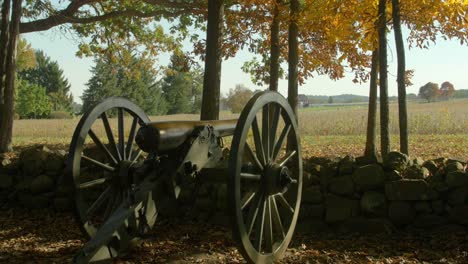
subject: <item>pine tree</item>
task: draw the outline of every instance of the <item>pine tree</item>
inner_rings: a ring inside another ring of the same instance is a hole
[[[46,93],[50,98],[52,105],[52,111],[66,111],[71,112],[71,105],[73,101],[73,98],[70,92],[70,85],[63,74],[63,70],[61,69],[56,61],[52,61],[43,51],[39,50],[35,51],[36,63],[36,67],[32,67],[19,72],[19,78],[27,81],[31,84],[37,85],[46,88]]]
[[[184,54],[180,52],[175,52],[171,58],[171,62],[167,69],[164,77],[161,82],[161,87],[163,94],[168,106],[168,114],[185,113],[196,113],[200,111],[201,105],[202,86],[203,78],[202,72],[198,67],[194,67],[191,70],[189,58]]]
[[[166,114],[166,104],[162,96],[161,87],[155,84],[154,75],[152,71],[137,65],[144,65],[137,60],[144,60],[141,58],[132,58],[133,62],[127,65],[120,64],[112,64],[103,58],[97,58],[95,66],[91,69],[92,76],[87,84],[88,88],[83,93],[81,98],[83,102],[82,113],[90,110],[93,106],[106,98],[113,96],[119,96],[124,97],[136,104],[144,110],[146,114],[151,115]]]

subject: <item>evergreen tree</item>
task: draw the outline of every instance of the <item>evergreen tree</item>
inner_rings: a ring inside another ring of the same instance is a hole
[[[19,78],[27,81],[31,84],[37,85],[46,88],[46,94],[49,95],[52,104],[52,111],[66,111],[71,112],[71,105],[73,101],[73,98],[70,92],[70,85],[67,80],[63,75],[63,70],[61,69],[56,61],[52,61],[42,50],[38,50],[35,52],[36,62],[36,67],[32,67],[19,72]]]
[[[165,75],[160,84],[163,94],[168,106],[168,114],[185,113],[200,113],[203,82],[203,74],[199,67],[194,66],[192,70],[188,56],[179,51],[177,51],[172,55],[170,64],[166,70]]]
[[[113,96],[119,96],[127,98],[139,106],[149,115],[156,115],[166,113],[166,105],[161,92],[161,87],[155,84],[153,71],[149,70],[142,66],[140,67],[137,65],[144,65],[138,61],[144,58],[132,58],[133,62],[127,65],[119,64],[113,64],[103,58],[98,58],[95,65],[92,69],[92,76],[87,84],[88,88],[83,93],[82,97],[83,103],[82,112],[86,112],[96,104],[106,98]]]

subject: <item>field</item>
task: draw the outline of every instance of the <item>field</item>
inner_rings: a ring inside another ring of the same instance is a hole
[[[464,160],[468,160],[468,99],[455,100],[431,103],[409,102],[408,108],[410,139],[410,155],[425,158],[432,158],[441,156],[458,158]],[[367,121],[367,105],[352,105],[350,106],[327,106],[304,108],[299,110],[299,123],[303,146],[304,156],[343,156],[347,154],[358,155],[362,154],[365,142],[365,136]],[[79,118],[74,119],[50,120],[16,120],[14,125],[13,140],[14,146],[21,146],[39,143],[51,145],[68,145]],[[392,149],[397,150],[399,145],[398,134],[397,104],[391,104],[391,120],[390,124]],[[196,120],[200,116],[184,114],[182,115],[154,116],[149,119],[154,121],[171,120]],[[224,112],[220,115],[222,119],[235,118],[239,115]]]

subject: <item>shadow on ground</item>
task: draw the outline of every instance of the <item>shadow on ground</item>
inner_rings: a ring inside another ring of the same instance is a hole
[[[303,235],[297,234],[281,263],[468,263],[468,229],[457,226],[446,226],[428,231],[409,230],[401,233],[374,235],[332,234],[328,233]],[[83,237],[70,214],[58,214],[45,211],[30,212],[16,209],[0,212],[0,263],[69,263],[73,256],[83,244]],[[230,229],[222,227],[176,220],[170,221],[166,220],[158,224],[154,230],[127,256],[113,262],[121,263],[245,263],[231,238]]]

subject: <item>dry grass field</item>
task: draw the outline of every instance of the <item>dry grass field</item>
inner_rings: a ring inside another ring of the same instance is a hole
[[[453,157],[468,160],[468,99],[455,100],[431,103],[410,102],[408,106],[410,138],[410,149],[412,156],[420,156],[424,158],[431,158],[439,156]],[[362,153],[365,141],[365,136],[367,121],[367,105],[353,106],[325,106],[300,109],[299,114],[300,131],[303,143],[304,156],[342,156],[348,154],[358,155]],[[65,145],[69,143],[79,118],[74,119],[50,120],[16,120],[14,126],[14,146],[20,146],[40,143],[43,144],[56,144]],[[398,133],[397,104],[391,104],[391,122],[390,127],[392,135],[392,149],[398,149]],[[197,120],[199,115],[180,114],[178,115],[156,116],[150,117],[152,121],[175,120]],[[235,118],[239,115],[223,112],[220,118],[225,119]],[[130,119],[125,127],[130,128]]]

